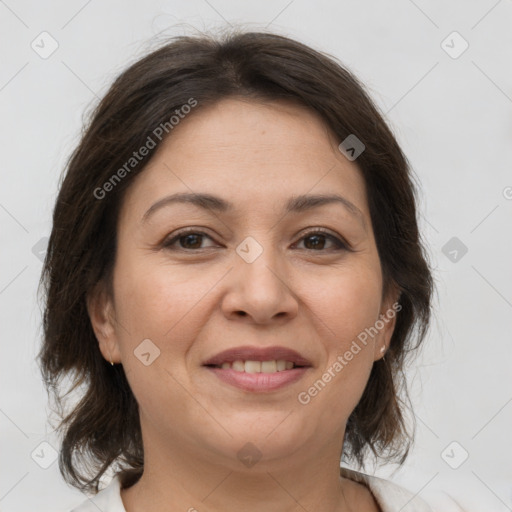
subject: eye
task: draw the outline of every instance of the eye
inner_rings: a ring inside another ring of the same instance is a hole
[[[320,228],[305,234],[300,240],[305,242],[305,250],[320,251],[326,250],[326,240],[335,246],[330,248],[330,250],[350,250],[349,245],[334,235]]]
[[[304,241],[306,250],[318,252],[329,250],[339,251],[342,250],[351,250],[348,244],[326,230],[318,228],[305,234],[298,242]],[[190,228],[179,232],[162,244],[163,247],[169,250],[178,250],[191,251],[209,248],[202,246],[203,239],[206,238],[212,240],[212,238],[204,232]],[[326,247],[329,243],[331,244],[331,247]],[[209,247],[213,247],[211,244]]]
[[[207,247],[201,247],[201,242],[204,237],[211,239],[206,233],[199,231],[191,229],[181,231],[171,238],[167,240],[163,243],[163,247],[170,250],[192,250],[203,249]],[[178,241],[179,243],[179,247],[173,247]]]

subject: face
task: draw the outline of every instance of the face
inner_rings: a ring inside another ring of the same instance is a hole
[[[228,99],[197,111],[182,120],[127,191],[118,220],[118,242],[113,281],[114,299],[96,294],[89,303],[89,312],[104,358],[122,364],[139,406],[146,455],[170,449],[185,451],[199,459],[208,457],[240,469],[239,451],[250,442],[259,451],[261,468],[297,457],[315,456],[328,447],[340,449],[347,419],[361,397],[374,361],[382,356],[381,347],[389,343],[394,324],[392,316],[374,336],[362,335],[383,316],[387,315],[396,297],[382,298],[382,275],[367,202],[364,180],[355,162],[348,161],[337,148],[339,143],[316,114],[304,108],[287,103],[262,103]],[[262,374],[254,375],[255,363],[234,363],[217,369],[204,364],[222,351],[244,347],[254,351],[231,354],[231,359],[289,360],[295,356],[271,351],[274,346],[298,352],[305,367],[277,371],[284,363],[262,363]],[[169,200],[169,196],[192,193],[213,196],[214,200],[191,201]],[[335,196],[342,200],[316,201],[309,196]]]

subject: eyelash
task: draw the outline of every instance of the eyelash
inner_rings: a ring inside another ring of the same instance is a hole
[[[298,240],[301,241],[309,237],[316,235],[321,235],[332,241],[337,247],[333,249],[323,249],[319,250],[311,249],[306,249],[304,250],[315,252],[342,251],[352,251],[348,244],[344,241],[335,236],[323,228],[317,228],[306,233]],[[205,236],[211,239],[211,238],[208,234],[193,228],[188,228],[179,232],[170,239],[163,242],[162,246],[169,250],[187,252],[199,252],[209,248],[192,249],[178,248],[171,247],[181,238],[191,234]]]

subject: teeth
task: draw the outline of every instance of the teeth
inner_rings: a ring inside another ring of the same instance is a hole
[[[264,373],[272,373],[277,372],[277,361],[273,360],[274,361],[265,361],[261,362],[261,372]]]
[[[232,363],[228,362],[225,362],[219,367],[223,369],[231,369],[242,372],[251,373],[273,373],[291,369],[295,366],[293,362],[282,360],[257,361],[247,360],[248,361],[237,360]]]
[[[227,364],[234,370],[244,372],[245,370],[245,365],[243,361],[234,361],[232,364],[228,363]]]
[[[249,361],[245,361],[245,372],[248,373],[260,373],[262,370],[262,363],[258,361],[253,361],[247,360]]]

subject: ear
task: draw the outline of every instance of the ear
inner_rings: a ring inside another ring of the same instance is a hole
[[[400,290],[397,285],[392,285],[385,299],[382,303],[379,319],[375,322],[378,329],[378,334],[375,338],[374,355],[374,362],[385,356],[389,347],[396,323],[396,318],[402,308],[398,301],[401,295]]]
[[[87,308],[92,327],[99,344],[99,348],[103,356],[108,362],[119,363],[121,362],[116,326],[114,305],[112,299],[106,290],[106,286],[102,283],[98,283],[91,292],[87,295]]]

